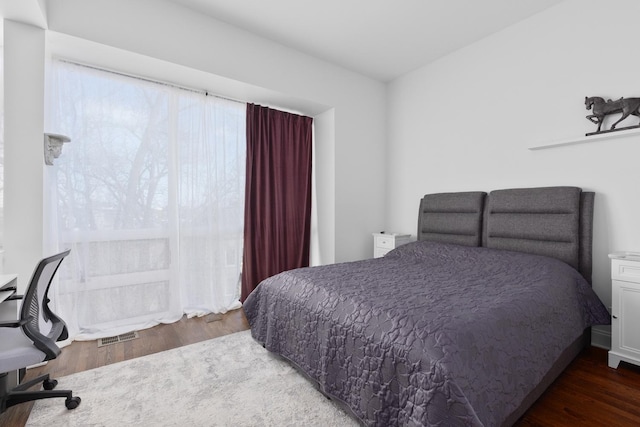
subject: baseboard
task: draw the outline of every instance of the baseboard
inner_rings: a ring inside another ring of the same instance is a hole
[[[593,326],[591,332],[591,345],[597,347],[602,348],[607,350],[611,349],[611,336],[610,327],[604,326]]]

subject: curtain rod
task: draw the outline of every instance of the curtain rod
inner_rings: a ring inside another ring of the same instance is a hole
[[[182,90],[196,93],[238,103],[245,104],[248,102],[234,99],[211,93],[207,90],[193,88],[163,81],[153,79],[137,75],[125,73],[123,72],[78,62],[62,58],[54,58],[61,62],[91,69],[105,72],[142,81],[156,84],[176,88]]]

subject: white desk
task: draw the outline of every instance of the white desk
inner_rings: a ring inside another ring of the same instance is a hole
[[[0,289],[5,288],[12,288],[10,289],[0,290],[0,321],[13,321],[17,320],[21,301],[16,299],[7,301],[5,300],[16,293],[17,281],[17,275],[13,274],[0,274]],[[13,372],[0,374],[0,387],[6,391],[15,387],[18,383],[19,372]]]
[[[16,292],[12,290],[0,290],[0,304]]]
[[[17,284],[17,275],[15,274],[0,274],[0,290],[1,290],[6,287],[12,287],[14,292],[15,292]],[[4,291],[0,291],[1,292],[6,292]],[[4,300],[0,300],[0,302],[2,301]]]
[[[0,320],[17,320],[18,308],[19,305],[13,300],[5,303],[5,300],[16,293],[17,281],[17,274],[2,274],[0,277]],[[12,288],[10,289],[3,289],[4,288]]]

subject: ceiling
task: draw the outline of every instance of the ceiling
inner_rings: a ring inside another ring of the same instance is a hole
[[[323,60],[383,82],[387,82],[555,5],[564,0],[315,0],[167,0]],[[46,9],[56,5],[42,0],[0,0],[0,16],[46,28]]]
[[[306,0],[169,0],[281,44],[383,82],[389,81],[557,4],[563,0],[320,0],[316,1]]]

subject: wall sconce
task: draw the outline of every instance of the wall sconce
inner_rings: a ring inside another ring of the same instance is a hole
[[[62,151],[63,144],[71,141],[70,138],[64,135],[45,133],[44,136],[44,159],[46,165],[53,165],[53,160],[59,157]]]

